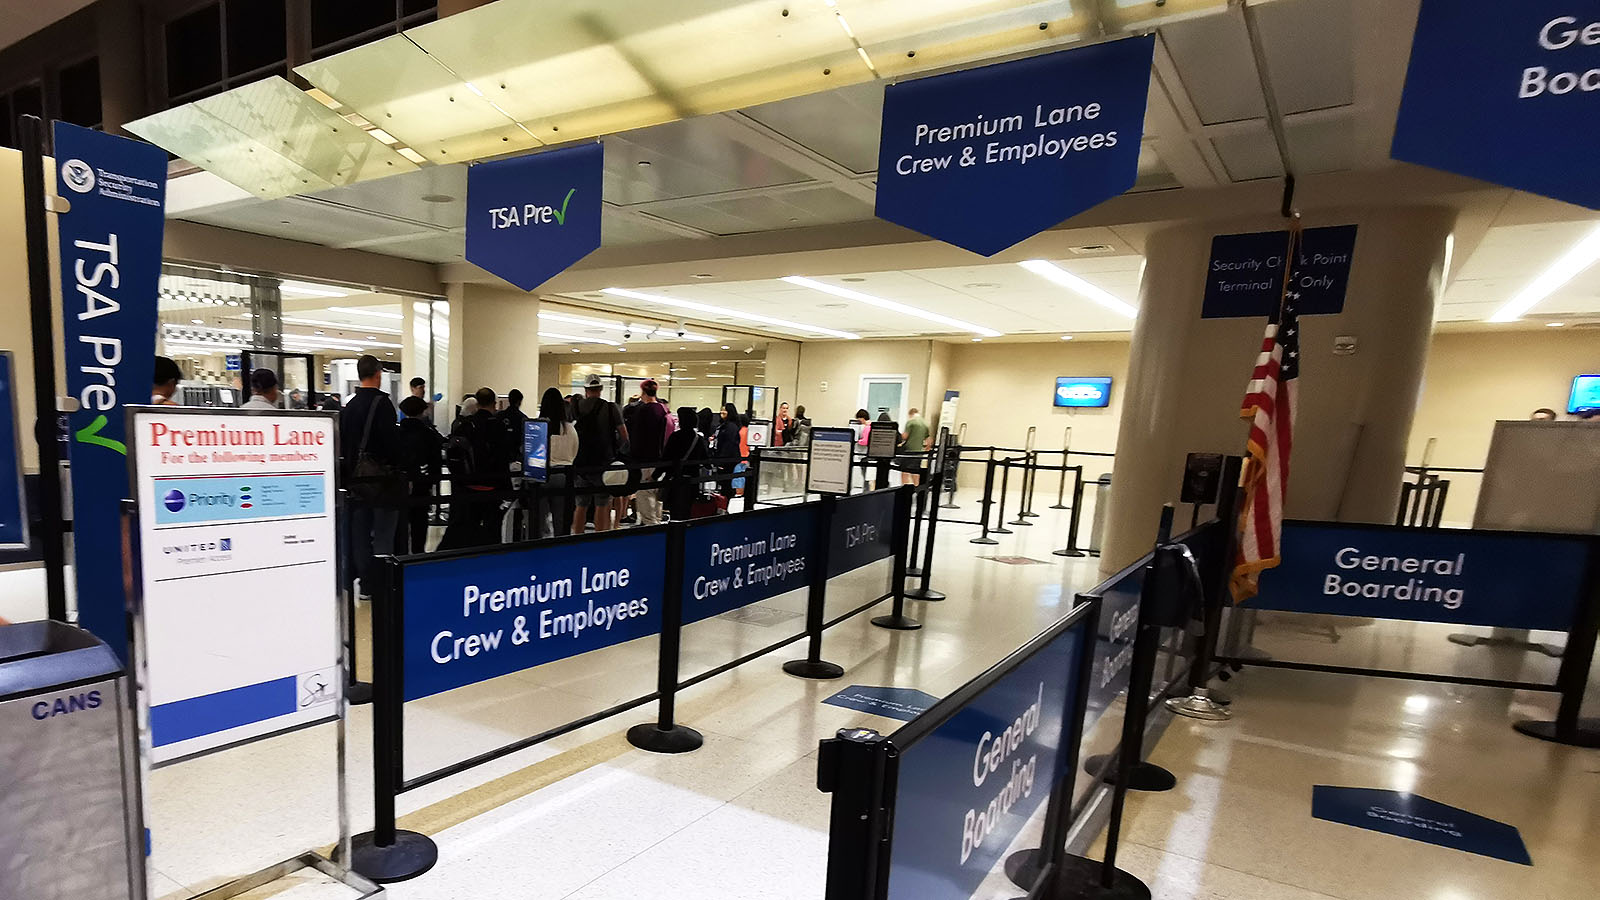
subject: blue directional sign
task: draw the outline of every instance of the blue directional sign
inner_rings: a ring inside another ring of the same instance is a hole
[[[718,518],[692,523],[685,532],[682,592],[683,624],[688,624],[808,586],[814,574],[810,566],[818,505],[813,504]]]
[[[524,424],[523,447],[523,476],[531,480],[541,482],[546,480],[548,469],[548,435],[549,423],[541,419],[529,419]]]
[[[1584,595],[1589,543],[1586,537],[1290,521],[1283,525],[1281,565],[1262,574],[1260,594],[1247,603],[1253,608],[1334,615],[1511,628],[1564,631],[1574,627],[1576,611]]]
[[[988,257],[1131,188],[1135,184],[1154,46],[1152,34],[891,85],[884,94],[876,203],[876,216]]]
[[[603,144],[595,143],[472,165],[468,172],[468,186],[465,259],[529,292],[601,246],[601,200],[603,177]]]
[[[660,632],[665,582],[666,534],[657,531],[598,540],[560,543],[514,551],[408,564],[403,571],[404,699],[412,700]]]
[[[1600,179],[1594,178],[1593,159],[1600,137],[1600,15],[1593,3],[1574,3],[1570,0],[1423,0],[1390,155],[1397,159],[1452,172],[1600,210]]]
[[[167,159],[161,148],[57,121],[53,131],[58,192],[71,206],[57,218],[62,286],[65,378],[68,392],[81,406],[69,418],[75,569],[80,624],[106,642],[121,657],[127,656],[126,605],[121,568],[107,563],[107,549],[122,545],[120,501],[128,495],[125,406],[148,402],[153,379],[158,283],[161,263]]]
[[[913,688],[853,685],[827,698],[822,702],[831,705],[904,721],[912,720],[933,706],[940,698]]]
[[[1312,814],[1316,818],[1529,866],[1532,860],[1516,827],[1414,794],[1388,790],[1314,785]]]
[[[1259,317],[1273,316],[1279,309],[1285,273],[1284,259],[1290,241],[1287,231],[1214,236],[1207,268],[1202,318]],[[1300,315],[1336,314],[1342,311],[1348,287],[1357,233],[1357,225],[1305,229],[1302,239],[1299,278],[1295,286],[1300,291]]]

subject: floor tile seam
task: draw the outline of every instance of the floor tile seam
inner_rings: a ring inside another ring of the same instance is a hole
[[[589,886],[620,870],[625,866],[687,830],[729,805],[732,800],[721,802],[707,810],[707,811],[666,834],[636,852],[617,862],[605,871],[588,880],[569,893],[562,895],[561,900],[570,900]]]
[[[1274,885],[1286,887],[1328,900],[1357,900],[1357,898],[1343,894],[1334,894],[1318,889],[1295,884],[1265,875],[1190,854],[1181,850],[1165,847],[1158,847],[1144,842],[1122,837],[1119,841],[1124,844],[1132,844],[1159,853],[1173,856],[1264,881]]]

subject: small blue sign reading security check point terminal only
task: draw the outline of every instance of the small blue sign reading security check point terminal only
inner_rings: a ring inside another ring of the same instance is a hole
[[[904,721],[911,721],[936,703],[939,698],[920,690],[909,688],[853,685],[827,698],[823,702],[832,705]]]
[[[1414,794],[1389,790],[1317,785],[1313,788],[1312,814],[1316,818],[1529,866],[1532,860],[1516,827]]]

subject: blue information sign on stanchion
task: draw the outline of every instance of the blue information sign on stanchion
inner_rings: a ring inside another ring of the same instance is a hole
[[[549,423],[541,419],[530,419],[524,423],[523,448],[523,477],[539,482],[546,482],[548,469],[548,435]]]
[[[811,563],[817,508],[814,504],[725,517],[691,525],[684,535],[683,596],[683,624],[688,624],[811,585]]]
[[[893,555],[894,522],[896,491],[887,490],[841,498],[837,503],[830,531],[829,577],[837,576]]]

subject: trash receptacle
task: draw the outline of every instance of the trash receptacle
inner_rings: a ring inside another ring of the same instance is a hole
[[[1091,552],[1098,554],[1102,548],[1102,543],[1112,477],[1109,472],[1100,476],[1096,483],[1094,497],[1095,501],[1089,541],[1089,548]]]
[[[88,632],[57,622],[43,621],[0,626],[0,897],[33,900],[143,900],[142,827],[137,807],[137,756],[122,664],[108,646]]]

